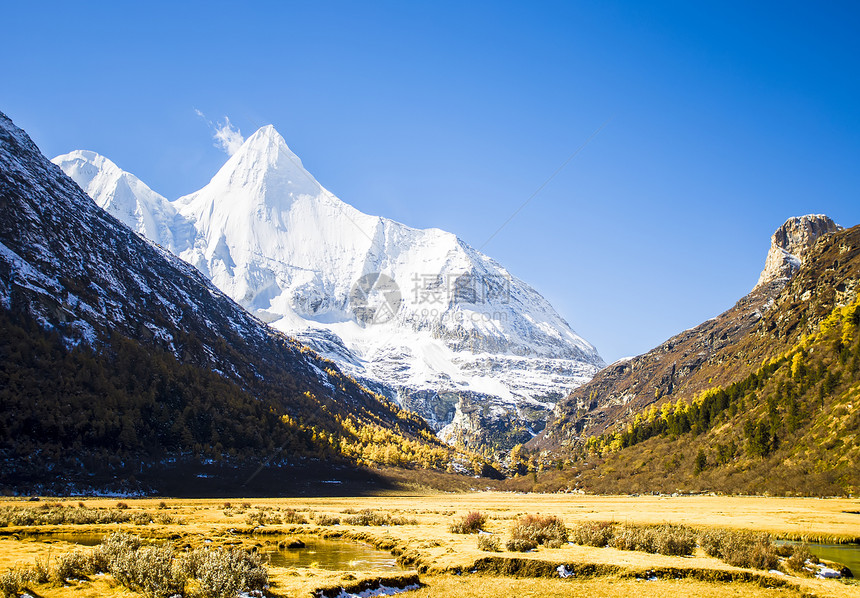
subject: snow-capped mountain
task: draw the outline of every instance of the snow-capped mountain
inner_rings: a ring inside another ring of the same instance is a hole
[[[418,230],[388,219],[364,214],[334,196],[314,179],[272,126],[263,127],[250,137],[203,189],[170,202],[105,158],[91,152],[76,151],[53,159],[101,206],[135,230],[195,266],[238,303],[274,327],[299,338],[367,384],[424,416],[445,439],[521,441],[539,428],[556,401],[591,377],[604,364],[594,347],[576,334],[539,293],[454,235],[438,229]]]
[[[47,484],[55,488],[75,480],[95,484],[89,475],[148,477],[153,487],[166,488],[163,474],[178,482],[173,492],[201,486],[188,472],[218,463],[205,477],[215,484],[230,483],[234,491],[265,463],[271,482],[290,493],[329,466],[353,466],[355,457],[339,450],[339,439],[356,439],[342,421],[389,430],[395,436],[421,440],[432,432],[426,423],[343,376],[334,364],[252,316],[191,265],[142,238],[99,207],[61,169],[47,160],[23,131],[0,112],[0,356],[0,490],[7,491],[13,483]],[[91,184],[106,183],[114,191],[111,205],[124,215],[155,215],[155,230],[164,225],[157,217],[170,212],[153,193],[152,211],[142,212],[143,201],[128,202],[127,188],[137,192],[144,187],[114,170],[101,177],[81,163],[79,173],[89,173]]]

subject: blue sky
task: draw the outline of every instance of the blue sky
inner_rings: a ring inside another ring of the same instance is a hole
[[[259,126],[273,123],[316,178],[343,200],[368,213],[386,216],[416,227],[443,227],[478,248],[597,129],[601,131],[483,250],[533,286],[609,361],[646,351],[677,332],[722,312],[754,286],[774,231],[789,216],[824,212],[846,227],[860,221],[860,9],[855,3],[703,2],[370,2],[100,3],[20,2],[4,6],[3,64],[0,109],[27,130],[49,157],[78,148],[99,151],[171,199],[205,185],[228,156],[213,143],[212,130],[196,109],[215,124],[227,118],[247,137]]]

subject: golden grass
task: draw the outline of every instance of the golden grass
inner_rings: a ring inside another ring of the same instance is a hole
[[[793,588],[767,589],[752,583],[727,583],[709,580],[743,571],[706,556],[700,549],[692,557],[674,557],[603,548],[569,545],[558,548],[541,547],[532,553],[490,553],[479,550],[475,536],[450,533],[450,524],[475,509],[488,516],[484,529],[505,540],[517,517],[529,513],[559,516],[569,527],[585,521],[608,521],[644,524],[675,523],[701,528],[708,527],[764,531],[784,538],[860,539],[860,500],[845,499],[710,497],[611,497],[486,493],[346,498],[229,499],[230,507],[225,509],[225,500],[126,499],[131,512],[166,512],[183,524],[157,525],[114,524],[0,528],[0,570],[17,565],[32,565],[36,557],[44,558],[74,549],[75,545],[50,539],[45,533],[101,535],[120,529],[148,538],[174,541],[179,548],[241,544],[248,547],[277,543],[277,534],[337,536],[365,542],[396,553],[408,567],[418,572],[425,588],[405,596],[539,596],[743,596],[800,595]],[[282,514],[292,508],[310,520],[311,512],[344,519],[344,511],[372,510],[413,521],[417,524],[382,527],[295,525],[268,525],[255,529],[246,522],[247,514],[263,508]],[[348,586],[379,577],[380,573],[327,571],[315,568],[291,569],[271,567],[272,595],[309,597],[316,588]],[[137,596],[103,577],[67,587],[38,586],[35,593],[46,598],[87,598],[91,596]],[[833,598],[860,598],[860,587],[835,581],[789,577],[792,585],[811,595]],[[595,576],[584,579],[528,578],[538,570],[553,575],[554,567],[564,563],[587,567]],[[646,577],[649,570],[678,571],[679,581],[667,572],[659,581],[635,581],[635,576]],[[82,501],[90,508],[114,508],[117,500],[95,499]],[[0,506],[37,507],[40,503],[4,499]],[[515,572],[509,560],[516,558],[525,560]],[[763,571],[752,576],[779,579]],[[62,501],[73,508],[78,499]],[[479,566],[483,574],[471,574]],[[163,500],[167,509],[158,509]]]

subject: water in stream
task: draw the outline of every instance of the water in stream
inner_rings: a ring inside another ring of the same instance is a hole
[[[303,538],[306,547],[263,550],[264,554],[270,555],[272,566],[289,568],[310,567],[331,570],[388,571],[400,569],[394,557],[388,552],[382,551],[363,544],[340,540],[330,540],[314,538]]]
[[[807,543],[811,553],[820,559],[837,562],[849,568],[855,577],[860,576],[860,545],[856,544],[831,544]],[[785,541],[784,544],[798,545],[800,542],[793,542]]]

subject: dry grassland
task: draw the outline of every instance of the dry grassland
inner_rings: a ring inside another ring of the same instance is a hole
[[[348,498],[230,499],[227,509],[224,500],[123,499],[131,515],[144,512],[167,514],[175,523],[21,526],[0,527],[0,572],[14,566],[32,566],[36,558],[52,558],[79,547],[50,534],[104,535],[119,529],[153,540],[170,541],[179,549],[213,546],[273,547],[285,535],[335,537],[361,541],[396,554],[404,567],[404,572],[383,574],[357,571],[329,571],[313,567],[293,569],[269,567],[270,596],[309,596],[319,589],[363,589],[379,577],[390,577],[389,585],[403,584],[417,576],[425,587],[403,595],[418,598],[442,596],[532,596],[546,598],[557,596],[619,597],[640,596],[815,596],[838,598],[860,597],[860,585],[735,568],[698,550],[693,556],[681,557],[571,545],[522,553],[480,551],[476,536],[450,533],[451,522],[476,509],[488,516],[484,529],[505,541],[512,523],[522,514],[558,515],[569,527],[587,521],[648,524],[675,523],[700,528],[721,528],[763,531],[782,538],[856,542],[860,535],[860,501],[843,499],[696,497],[609,497],[484,493]],[[367,508],[411,523],[393,526],[248,524],[249,515],[263,510],[281,517],[293,509],[310,521],[322,514],[342,519]],[[47,598],[71,598],[140,596],[115,583],[109,574],[61,585],[33,585],[31,594]],[[0,500],[0,507],[38,508],[44,501]],[[82,500],[86,508],[116,508],[117,499]],[[565,564],[574,575],[560,580],[557,566]],[[64,506],[77,507],[78,498],[63,501]]]

